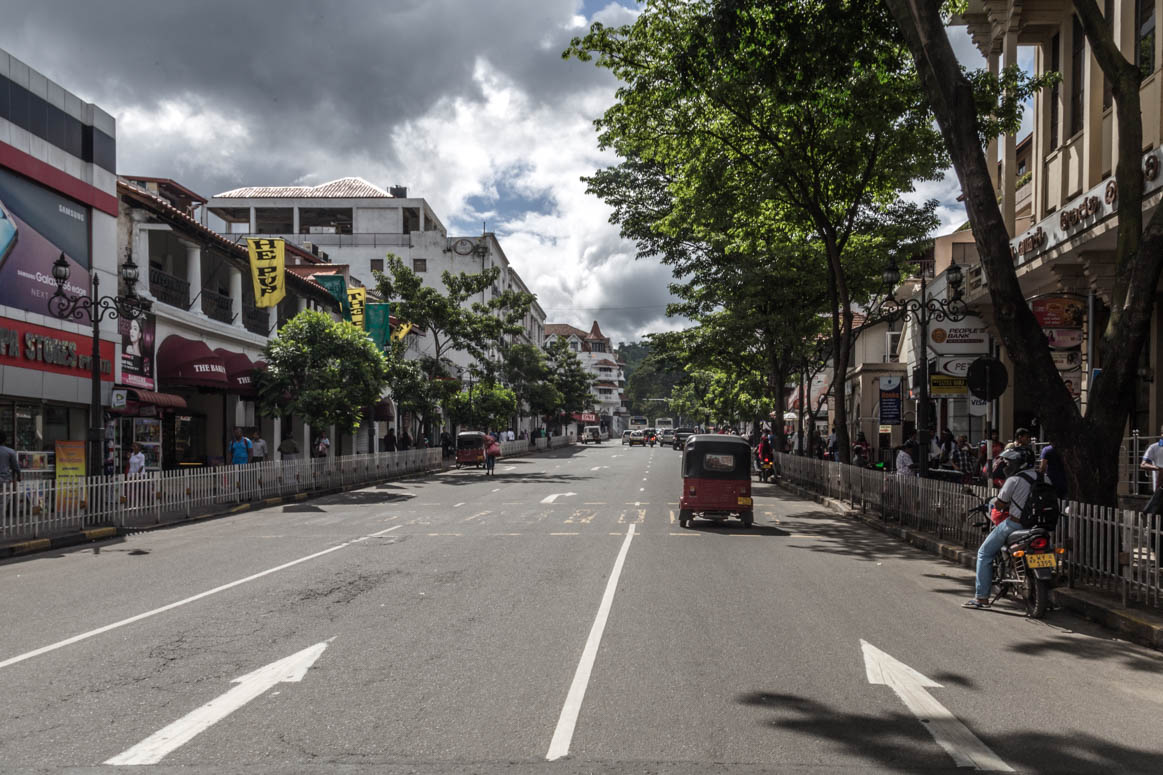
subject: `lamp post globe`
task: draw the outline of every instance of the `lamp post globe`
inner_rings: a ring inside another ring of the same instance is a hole
[[[964,274],[962,269],[957,263],[951,263],[946,272],[948,286],[953,289],[955,293],[960,291],[964,281]]]
[[[61,253],[56,261],[52,264],[52,273],[54,280],[59,288],[63,288],[69,277],[70,273],[70,267],[64,253]]]
[[[900,273],[894,262],[885,269],[882,275],[884,283],[889,290],[890,296],[892,291],[900,281]]]

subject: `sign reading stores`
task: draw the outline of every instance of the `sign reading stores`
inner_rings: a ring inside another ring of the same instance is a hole
[[[87,378],[91,372],[91,338],[4,318],[0,318],[0,366],[11,366]],[[113,342],[102,340],[100,344],[101,361],[100,368],[102,381],[112,381],[114,377],[112,365],[115,351]]]

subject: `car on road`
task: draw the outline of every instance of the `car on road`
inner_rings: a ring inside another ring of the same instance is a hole
[[[674,431],[673,446],[674,450],[681,450],[685,444],[687,439],[696,432],[694,428],[690,427],[680,427]]]
[[[664,428],[661,432],[659,439],[660,444],[674,444],[675,433],[672,428]]]
[[[628,442],[630,446],[646,446],[646,441],[645,432],[641,430],[634,430],[629,432],[629,438]]]
[[[600,426],[585,426],[581,435],[580,440],[583,444],[591,442],[600,444],[602,440],[602,430]]]
[[[628,444],[630,438],[631,432],[630,430],[625,430],[622,434],[621,440],[623,445]]]

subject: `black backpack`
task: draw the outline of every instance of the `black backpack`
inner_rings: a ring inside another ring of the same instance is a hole
[[[1056,489],[1045,477],[1040,471],[1031,482],[1031,491],[1021,512],[1020,523],[1024,529],[1030,529],[1036,527],[1051,531],[1055,530],[1060,514],[1059,502]]]

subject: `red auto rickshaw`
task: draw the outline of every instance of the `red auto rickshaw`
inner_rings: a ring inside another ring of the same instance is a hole
[[[717,520],[737,517],[746,529],[753,525],[753,504],[751,490],[751,447],[747,441],[739,437],[720,435],[700,434],[690,436],[684,446],[682,466],[682,493],[680,499],[680,525],[685,528],[691,527],[695,516]]]
[[[485,460],[486,434],[479,432],[459,432],[456,441],[456,468],[463,466],[474,466],[478,468],[483,467]]]

